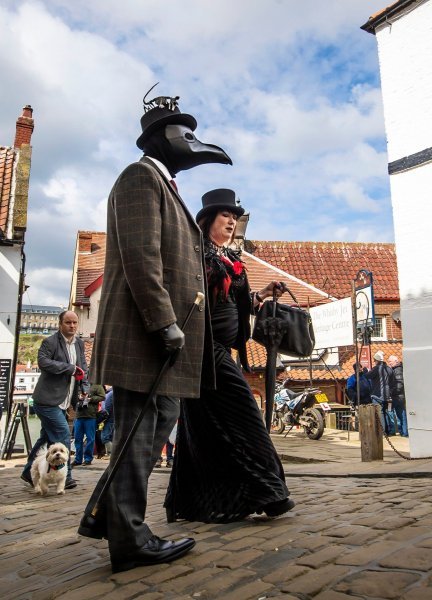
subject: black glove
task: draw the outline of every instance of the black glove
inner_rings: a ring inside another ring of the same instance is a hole
[[[174,323],[158,331],[158,332],[162,347],[163,352],[167,355],[171,357],[170,363],[171,367],[177,359],[179,354],[185,343],[185,338],[184,334],[177,324]]]

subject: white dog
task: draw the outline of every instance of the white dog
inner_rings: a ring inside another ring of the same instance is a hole
[[[37,455],[31,468],[31,476],[34,486],[35,491],[44,497],[48,492],[48,486],[51,484],[56,485],[57,494],[65,494],[65,485],[67,470],[67,465],[69,454],[68,450],[64,444],[60,443],[51,444],[48,449],[41,452]]]

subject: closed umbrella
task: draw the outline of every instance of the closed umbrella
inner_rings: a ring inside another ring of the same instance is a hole
[[[263,319],[263,329],[265,337],[264,344],[266,348],[267,355],[265,371],[265,391],[266,399],[265,420],[267,431],[270,433],[274,400],[276,377],[277,355],[280,344],[287,330],[288,326],[287,322],[280,318],[276,317],[276,312],[277,300],[275,292],[271,301],[272,305],[271,316]]]

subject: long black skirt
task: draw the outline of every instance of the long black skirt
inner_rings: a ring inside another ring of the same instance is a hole
[[[257,512],[266,504],[286,499],[289,493],[286,485],[282,466],[263,421],[262,416],[248,384],[228,351],[217,344],[217,391],[202,390],[201,399],[186,399],[181,402],[181,410],[178,427],[174,464],[164,505],[170,518],[206,522],[229,522],[239,520],[252,513]]]

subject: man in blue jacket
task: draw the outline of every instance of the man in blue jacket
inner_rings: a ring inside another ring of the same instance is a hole
[[[368,370],[360,365],[358,366],[359,374],[359,396],[360,394],[359,403],[362,404],[368,404],[372,402],[371,397],[371,386],[369,380],[365,376]],[[354,373],[348,378],[346,387],[346,391],[349,399],[352,406],[357,406],[357,389],[356,364],[353,364]]]
[[[78,397],[79,387],[83,393],[87,393],[89,389],[87,374],[88,369],[84,352],[84,344],[76,335],[78,324],[78,316],[72,311],[64,311],[59,316],[59,331],[48,338],[44,339],[38,352],[38,365],[41,373],[33,394],[34,411],[41,421],[41,431],[40,436],[31,450],[28,460],[21,475],[21,479],[33,486],[30,471],[35,458],[42,446],[62,442],[70,451],[70,432],[66,414],[67,409],[71,404],[75,405]],[[68,469],[65,488],[70,489],[76,487],[77,483],[71,476],[70,459],[67,466]]]

